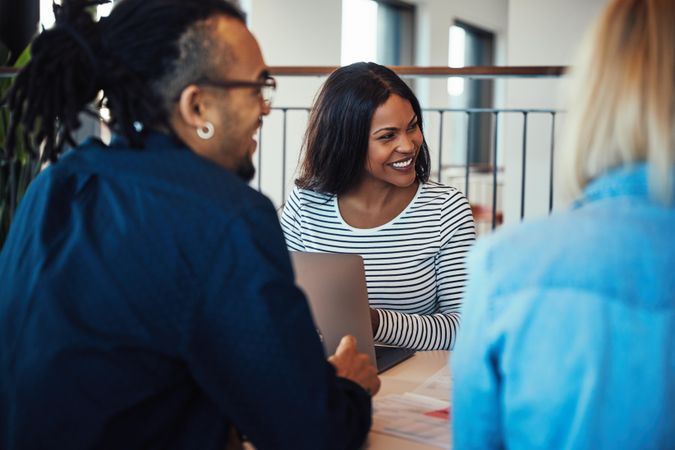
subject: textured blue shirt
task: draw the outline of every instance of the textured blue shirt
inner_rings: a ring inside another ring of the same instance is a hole
[[[451,362],[454,375],[453,433],[456,450],[479,448],[540,449],[675,449],[675,209],[649,200],[646,166],[640,165],[611,172],[588,185],[583,198],[572,210],[502,231],[479,242],[469,257],[469,285],[463,309],[463,323]]]
[[[333,368],[325,359],[305,298],[294,285],[292,269],[273,204],[231,173],[203,159],[167,135],[149,135],[142,150],[129,149],[121,140],[108,147],[94,140],[70,152],[46,170],[33,182],[21,203],[0,257],[0,449],[174,448],[223,450],[230,425],[236,426],[259,449],[300,448],[355,448],[366,437],[370,424],[370,396],[356,384],[336,376]]]

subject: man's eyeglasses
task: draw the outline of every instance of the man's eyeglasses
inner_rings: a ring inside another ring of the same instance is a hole
[[[191,84],[210,86],[223,89],[244,88],[258,88],[260,96],[267,107],[270,107],[276,90],[276,81],[272,76],[267,76],[264,80],[258,81],[234,80],[212,80],[207,78],[203,78]]]

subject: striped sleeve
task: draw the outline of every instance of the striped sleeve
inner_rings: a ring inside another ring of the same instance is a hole
[[[467,278],[465,261],[467,252],[475,240],[475,227],[469,204],[465,197],[458,191],[451,191],[442,206],[440,216],[440,248],[435,258],[436,294],[437,312],[430,314],[413,314],[379,308],[380,325],[374,338],[378,341],[387,344],[422,350],[449,349],[453,348],[459,326],[459,313],[463,294]]]
[[[288,249],[291,251],[305,251],[305,247],[303,243],[302,234],[302,228],[300,219],[301,201],[300,193],[298,188],[294,188],[288,198],[284,206],[280,222],[282,227]]]

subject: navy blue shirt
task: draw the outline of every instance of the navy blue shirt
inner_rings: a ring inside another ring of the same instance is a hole
[[[370,396],[356,384],[336,376],[333,367],[326,361],[304,296],[294,285],[292,270],[275,210],[269,200],[229,172],[200,157],[169,136],[154,134],[146,138],[144,150],[131,149],[120,140],[108,147],[93,139],[62,157],[33,181],[17,212],[0,257],[0,447],[4,449],[59,448],[160,448],[223,449],[231,425],[247,436],[257,448],[358,448],[370,426]]]

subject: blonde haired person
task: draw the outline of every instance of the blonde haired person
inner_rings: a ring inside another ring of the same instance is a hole
[[[573,72],[575,79],[559,176],[577,196],[573,208],[549,218],[504,230],[479,243],[469,257],[469,278],[461,331],[453,358],[454,384],[454,448],[597,448],[626,449],[675,448],[675,431],[672,414],[675,397],[675,245],[674,171],[675,145],[675,6],[674,0],[613,0],[600,17]]]

